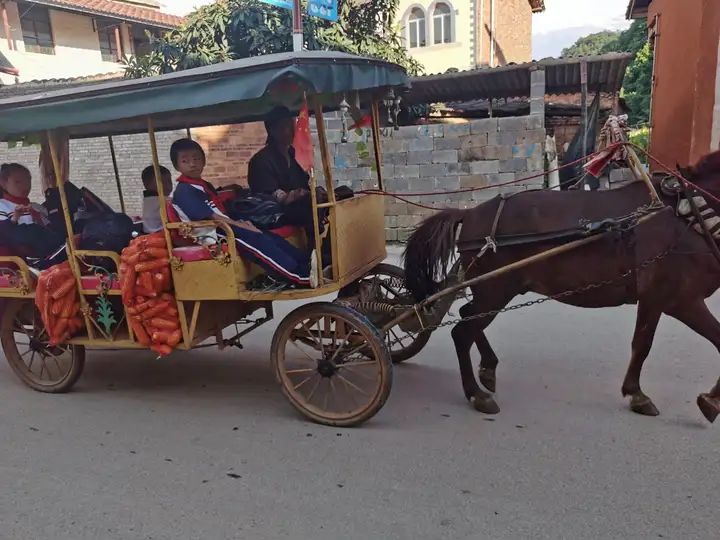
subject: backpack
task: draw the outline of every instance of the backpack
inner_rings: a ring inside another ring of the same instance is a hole
[[[229,204],[229,209],[230,215],[233,219],[249,221],[259,228],[264,230],[277,228],[283,225],[284,208],[276,201],[272,197],[259,194],[251,194],[248,192],[241,192]]]
[[[132,221],[127,215],[117,213],[92,216],[84,224],[79,244],[80,250],[91,250],[108,251],[119,253],[128,245],[133,237],[134,225]],[[97,257],[88,262],[93,265],[103,267],[110,271],[114,269],[113,261],[101,257]]]

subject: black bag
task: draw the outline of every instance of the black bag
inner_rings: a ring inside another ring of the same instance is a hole
[[[46,190],[44,206],[47,210],[51,228],[56,232],[61,233],[66,236],[67,234],[59,191],[58,187],[51,187]],[[73,218],[83,204],[83,198],[82,191],[70,182],[65,182],[65,191],[70,211],[71,218]]]
[[[239,192],[235,199],[232,200],[229,205],[229,211],[231,219],[249,221],[260,229],[270,229],[277,228],[283,225],[284,209],[279,203],[269,196],[258,194],[251,194],[248,192]]]
[[[128,246],[133,236],[134,228],[133,222],[128,216],[118,213],[113,213],[92,217],[86,221],[83,228],[79,244],[80,250],[91,250],[108,251],[119,253]],[[103,267],[109,271],[114,271],[114,263],[106,258],[98,257],[86,262],[92,265]]]

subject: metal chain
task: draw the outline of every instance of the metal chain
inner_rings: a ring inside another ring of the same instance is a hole
[[[613,279],[605,280],[593,283],[552,295],[522,303],[465,317],[456,318],[434,325],[424,326],[420,333],[430,331],[434,331],[441,328],[452,326],[461,322],[466,322],[499,315],[500,314],[515,311],[524,308],[543,304],[548,301],[566,298],[574,295],[591,291],[615,284],[631,276],[638,271],[643,270],[668,256],[672,252],[673,246],[657,255],[647,259]],[[394,340],[388,340],[388,348],[402,341],[401,337]]]

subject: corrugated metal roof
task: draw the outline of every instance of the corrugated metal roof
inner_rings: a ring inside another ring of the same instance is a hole
[[[475,100],[479,99],[498,98],[530,97],[531,72],[541,69],[546,73],[546,94],[566,94],[579,92],[581,87],[581,64],[587,62],[588,84],[589,90],[612,93],[619,92],[622,86],[625,72],[633,57],[632,53],[613,53],[604,55],[562,59],[545,59],[540,61],[493,68],[483,68],[459,72],[417,77],[412,79],[412,88],[403,100],[410,104]]]
[[[627,19],[644,18],[647,14],[648,8],[652,0],[630,0],[627,10],[626,15]]]

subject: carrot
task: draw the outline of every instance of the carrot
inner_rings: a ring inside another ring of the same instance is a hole
[[[57,342],[61,341],[63,336],[66,332],[68,328],[69,319],[63,318],[59,318],[51,334],[53,336],[59,338],[55,341]]]
[[[169,302],[163,301],[148,309],[141,313],[142,320],[148,320],[153,318],[166,312],[170,307]]]
[[[172,347],[176,347],[182,338],[182,333],[180,329],[178,329],[170,334],[170,335],[166,342],[168,346]]]
[[[154,331],[151,336],[153,344],[167,344],[171,334],[169,332],[161,331]]]
[[[131,318],[129,322],[134,334],[137,341],[144,346],[149,346],[151,342],[149,337],[145,329],[141,323],[135,321]]]
[[[144,272],[148,272],[160,269],[169,265],[169,259],[166,257],[163,258],[141,263],[135,265],[135,270],[137,273]]]
[[[165,278],[162,272],[156,272],[152,274],[154,290],[158,292],[162,292],[165,288]]]
[[[155,345],[150,348],[155,352],[156,352],[161,356],[166,356],[172,353],[173,349],[167,345],[162,344],[164,345]]]
[[[173,331],[179,328],[179,324],[177,320],[171,321],[157,317],[147,320],[147,324],[155,328],[165,330],[169,330]]]
[[[148,310],[150,308],[155,305],[155,301],[156,300],[152,299],[150,300],[144,301],[141,303],[136,304],[134,308],[136,312],[136,314],[141,314]]]
[[[58,300],[62,298],[72,291],[75,286],[75,280],[72,276],[63,280],[60,285],[51,295],[54,300]]]
[[[140,287],[150,291],[155,291],[152,275],[150,272],[143,272],[139,274],[139,282],[138,284]]]
[[[170,270],[168,267],[164,267],[166,268],[161,269],[161,274],[163,279],[163,283],[162,290],[165,291],[169,290],[171,287],[171,277]]]
[[[168,257],[168,251],[165,245],[162,247],[148,247],[144,252],[149,255],[151,259],[160,259]],[[164,245],[164,238],[163,243]]]

